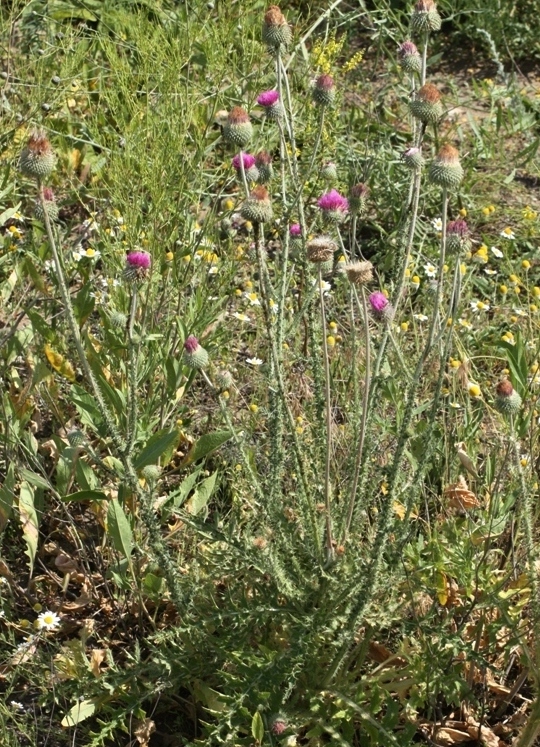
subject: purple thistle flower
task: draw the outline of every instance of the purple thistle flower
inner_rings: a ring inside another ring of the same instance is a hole
[[[469,233],[469,229],[467,223],[461,219],[457,219],[459,220],[452,221],[448,223],[447,230],[447,234],[455,234],[461,237],[465,237]]]
[[[151,263],[151,256],[147,252],[141,251],[132,251],[126,255],[126,259],[128,266],[135,269],[146,270],[150,269]]]
[[[408,55],[418,55],[418,50],[416,46],[413,42],[409,41],[404,41],[399,47],[398,53],[401,59],[402,58]]]
[[[276,104],[280,97],[279,92],[274,90],[270,90],[262,92],[258,97],[256,102],[263,107],[270,107]]]
[[[187,352],[191,354],[197,351],[199,344],[198,340],[195,336],[191,335],[184,341],[184,348]]]
[[[379,291],[375,291],[369,295],[369,301],[373,311],[377,313],[381,313],[385,308],[389,302],[385,295]]]
[[[232,160],[232,164],[236,171],[241,171],[241,163],[242,161],[245,170],[249,169],[255,165],[255,158],[253,155],[246,153],[241,153],[234,156]]]
[[[344,213],[348,211],[349,205],[348,200],[344,197],[336,190],[332,189],[331,191],[323,194],[317,202],[318,206],[324,211],[338,211]]]
[[[298,237],[302,235],[302,232],[300,224],[296,223],[290,226],[289,231],[291,237]]]

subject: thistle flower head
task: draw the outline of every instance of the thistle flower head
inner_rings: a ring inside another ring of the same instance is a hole
[[[460,219],[453,221],[449,222],[447,226],[447,233],[457,235],[461,237],[465,237],[469,233],[469,229],[468,225],[466,221],[462,219]]]
[[[126,265],[124,271],[124,276],[129,282],[145,280],[148,276],[151,265],[151,255],[144,251],[131,251],[126,256]]]
[[[249,197],[243,203],[240,211],[243,218],[247,220],[259,223],[263,223],[271,221],[273,217],[273,212],[269,194],[267,189],[263,186],[256,186],[250,193]]]
[[[509,416],[517,415],[521,407],[522,401],[521,397],[518,392],[515,391],[510,381],[505,379],[498,383],[496,388],[495,407],[501,414]]]
[[[402,155],[402,159],[404,163],[409,169],[414,170],[418,170],[422,167],[424,163],[424,159],[422,155],[421,149],[418,147],[411,147],[406,150]]]
[[[318,264],[327,262],[333,259],[334,254],[337,249],[336,243],[329,236],[319,236],[309,240],[306,244],[307,257],[309,261]]]
[[[263,91],[258,97],[256,102],[263,107],[270,107],[276,104],[280,99],[280,95],[278,91],[274,90]]]
[[[414,117],[427,124],[437,122],[441,117],[443,113],[443,109],[441,101],[441,95],[436,86],[431,83],[427,83],[421,87],[417,93],[416,97],[410,104],[411,113]]]
[[[25,175],[34,177],[40,180],[50,175],[54,167],[56,159],[50,142],[43,132],[35,131],[29,138],[19,160],[19,168]]]
[[[268,183],[273,178],[273,173],[272,156],[268,152],[263,150],[256,155],[255,160],[255,164],[258,170],[259,174],[257,181],[262,184]]]
[[[382,321],[391,322],[394,315],[394,309],[386,297],[385,294],[379,291],[375,291],[369,295],[368,299],[373,315],[377,320]]]
[[[321,177],[329,182],[334,182],[337,178],[337,168],[335,163],[331,161],[326,161],[328,162],[324,163],[321,169],[320,174]]]
[[[457,189],[463,178],[464,173],[459,160],[459,152],[451,145],[447,144],[441,147],[437,155],[430,165],[429,176],[431,182],[443,188],[452,190]]]
[[[249,142],[253,134],[253,130],[248,113],[241,106],[234,106],[231,110],[223,127],[223,135],[224,139],[242,148]]]
[[[290,225],[289,232],[291,236],[292,237],[300,237],[302,234],[302,232],[300,224],[296,223]]]
[[[398,55],[401,66],[405,72],[410,73],[420,72],[422,67],[422,62],[420,54],[415,44],[410,41],[405,41],[400,46],[398,50]]]
[[[449,222],[447,226],[447,248],[450,253],[456,253],[463,250],[470,250],[471,246],[471,242],[468,237],[469,233],[469,227],[465,220],[460,219]]]
[[[408,40],[399,45],[398,54],[401,60],[402,58],[408,55],[415,54],[419,54],[417,47],[412,41]]]
[[[262,31],[262,39],[266,46],[273,51],[277,51],[282,47],[288,47],[292,40],[292,34],[291,29],[279,7],[275,5],[270,5],[265,13]]]
[[[285,731],[287,727],[287,723],[283,717],[277,716],[272,721],[271,726],[271,730],[274,735],[279,736]]]
[[[201,369],[206,368],[209,362],[209,357],[207,352],[199,343],[198,339],[195,336],[191,335],[187,337],[184,343],[184,353],[183,358],[185,363],[190,367],[196,369]]]
[[[418,0],[415,5],[412,13],[411,22],[411,27],[414,33],[418,34],[433,31],[438,31],[441,27],[441,18],[438,12],[435,2],[432,0]]]
[[[317,202],[318,207],[322,210],[325,217],[329,220],[335,222],[340,222],[344,219],[349,208],[349,201],[336,190],[332,189],[320,197]]]
[[[329,107],[335,102],[336,90],[334,80],[332,76],[328,74],[321,74],[315,81],[313,92],[313,99],[316,104],[322,107]]]
[[[34,214],[37,219],[43,221],[46,213],[51,222],[58,220],[59,211],[53,190],[49,187],[43,189],[43,205],[39,199],[35,204]]]
[[[351,187],[349,200],[351,212],[354,214],[359,213],[361,214],[365,211],[367,198],[369,193],[369,187],[363,183],[357,183]]]

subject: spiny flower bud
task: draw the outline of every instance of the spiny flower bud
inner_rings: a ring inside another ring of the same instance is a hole
[[[146,481],[150,483],[155,483],[158,479],[161,473],[161,468],[157,465],[151,464],[145,466],[142,470],[142,474]]]
[[[289,245],[290,249],[291,257],[296,260],[300,259],[303,245],[302,232],[300,224],[296,223],[290,226],[289,231]]]
[[[452,190],[457,189],[463,178],[464,174],[463,169],[459,161],[459,152],[452,146],[447,144],[442,147],[437,155],[430,165],[429,174],[429,178],[431,182],[443,188]]]
[[[73,447],[79,447],[86,443],[86,436],[82,430],[74,428],[67,432],[66,437],[70,446]]]
[[[413,170],[417,170],[421,169],[424,164],[424,159],[422,155],[421,149],[417,147],[411,147],[405,151],[402,155],[402,159],[404,163],[409,169]]]
[[[325,163],[322,167],[320,172],[320,176],[324,179],[330,182],[333,182],[337,180],[337,168],[334,162],[329,161]]]
[[[506,379],[499,382],[496,388],[495,408],[503,415],[512,416],[517,414],[521,408],[522,400],[518,392],[515,391],[510,381]]]
[[[270,5],[265,13],[262,31],[262,39],[264,44],[272,50],[277,51],[282,47],[287,48],[292,40],[292,34],[291,29],[279,7],[275,5]]]
[[[420,88],[415,99],[410,102],[410,109],[414,117],[426,124],[435,123],[443,116],[443,109],[441,101],[441,95],[435,85],[427,83]]]
[[[337,223],[342,222],[345,218],[349,208],[349,204],[347,199],[334,189],[333,189],[319,197],[317,203],[318,207],[323,211],[323,215],[326,220]]]
[[[327,74],[322,74],[316,79],[313,90],[313,99],[316,104],[322,107],[331,107],[335,101],[336,91],[333,78]]]
[[[244,169],[244,173],[248,181],[256,181],[259,177],[259,172],[256,166],[256,160],[253,155],[246,153],[242,153],[234,156],[232,160],[232,164],[236,171],[238,176],[241,178],[241,174],[242,170],[241,165],[242,164]]]
[[[334,254],[337,250],[337,245],[329,236],[320,236],[309,240],[306,244],[307,257],[310,262],[317,263],[324,263],[333,259]]]
[[[51,144],[46,136],[41,132],[35,132],[30,137],[24,150],[22,151],[19,162],[19,167],[23,174],[42,180],[51,174],[54,168],[56,159]]]
[[[406,41],[401,44],[398,51],[398,55],[402,69],[408,73],[420,73],[422,66],[422,62],[421,57],[415,44],[410,41]]]
[[[278,91],[274,90],[268,90],[260,94],[257,99],[257,103],[264,108],[267,118],[276,120],[284,115],[284,111],[283,106],[280,100],[280,95]]]
[[[449,222],[447,226],[446,248],[451,253],[459,253],[465,251],[469,251],[471,247],[471,242],[468,237],[469,229],[466,221],[459,219],[454,221]]]
[[[252,137],[253,133],[253,128],[248,113],[242,107],[236,106],[229,112],[226,122],[223,127],[223,138],[227,141],[232,143],[242,148],[248,144]]]
[[[413,10],[411,20],[411,28],[414,34],[419,34],[431,31],[438,31],[441,27],[441,18],[437,10],[434,0],[418,0]]]
[[[184,350],[183,359],[185,364],[194,369],[203,369],[207,367],[209,363],[209,357],[207,352],[199,343],[196,337],[190,335],[186,340],[184,344]]]
[[[246,220],[261,223],[271,222],[273,216],[273,212],[269,194],[265,187],[261,186],[257,186],[251,191],[250,195],[243,203],[240,210],[242,217]]]
[[[344,266],[344,270],[351,284],[360,286],[368,284],[373,278],[373,266],[371,262],[367,261],[359,261],[355,262],[349,263]]]
[[[227,370],[223,369],[218,371],[215,378],[215,384],[217,388],[221,391],[228,390],[233,384],[233,375]]]
[[[110,313],[110,320],[111,324],[114,328],[121,329],[125,329],[127,322],[127,316],[123,313],[115,310]]]
[[[262,184],[266,184],[272,179],[273,175],[272,156],[266,151],[262,151],[256,155],[255,162],[259,173],[258,182]]]
[[[369,192],[369,187],[361,182],[353,186],[350,191],[349,202],[350,208],[352,213],[361,215],[365,212],[367,199]]]
[[[394,314],[394,309],[384,294],[384,293],[377,291],[370,294],[369,299],[368,298],[373,315],[377,320],[384,321],[388,323],[392,321]]]
[[[151,265],[151,257],[147,252],[141,251],[131,251],[126,256],[126,265],[124,271],[124,275],[125,279],[131,282],[136,281],[142,281],[148,278]]]
[[[43,188],[43,205],[40,200],[35,204],[34,214],[37,219],[44,222],[44,215],[47,214],[49,221],[54,222],[58,219],[59,211],[52,188]]]

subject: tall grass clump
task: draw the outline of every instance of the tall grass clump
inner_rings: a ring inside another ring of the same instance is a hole
[[[15,118],[2,199],[11,199],[0,218],[15,248],[3,256],[4,326],[1,525],[4,531],[1,594],[7,620],[5,678],[4,730],[30,741],[47,730],[60,744],[111,745],[125,730],[143,746],[168,738],[173,744],[408,745],[421,739],[443,745],[451,728],[461,741],[494,741],[501,716],[528,687],[517,745],[531,746],[538,734],[540,649],[536,487],[531,470],[537,420],[534,323],[489,354],[490,339],[472,364],[469,313],[489,312],[490,304],[472,297],[489,282],[466,273],[477,241],[466,219],[474,170],[463,131],[449,116],[450,96],[428,67],[432,37],[443,24],[434,0],[417,0],[397,54],[398,69],[389,116],[382,93],[361,79],[353,106],[346,77],[361,61],[339,64],[343,45],[335,36],[312,43],[275,4],[263,11],[255,28],[241,26],[229,8],[215,25],[202,11],[127,22],[122,13],[94,33],[76,27],[64,37],[54,77],[46,60],[36,72],[47,99],[22,125]],[[371,96],[381,98],[380,128],[364,123],[365,143],[355,133]],[[43,24],[40,40],[58,38],[55,25]]]

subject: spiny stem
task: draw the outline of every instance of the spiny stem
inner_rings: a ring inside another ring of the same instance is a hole
[[[325,465],[324,494],[326,521],[326,544],[327,562],[332,562],[334,555],[333,536],[332,531],[331,510],[331,494],[330,473],[332,449],[332,414],[331,391],[330,370],[326,330],[326,323],[324,289],[321,263],[319,262],[318,275],[322,333],[323,356],[325,380],[326,422],[326,454]]]
[[[131,453],[136,438],[138,409],[137,404],[137,347],[134,337],[134,323],[137,307],[137,286],[134,284],[132,291],[130,310],[128,324],[128,347],[129,351],[128,370],[128,390],[129,404],[128,417],[127,440],[125,452],[127,456]]]

